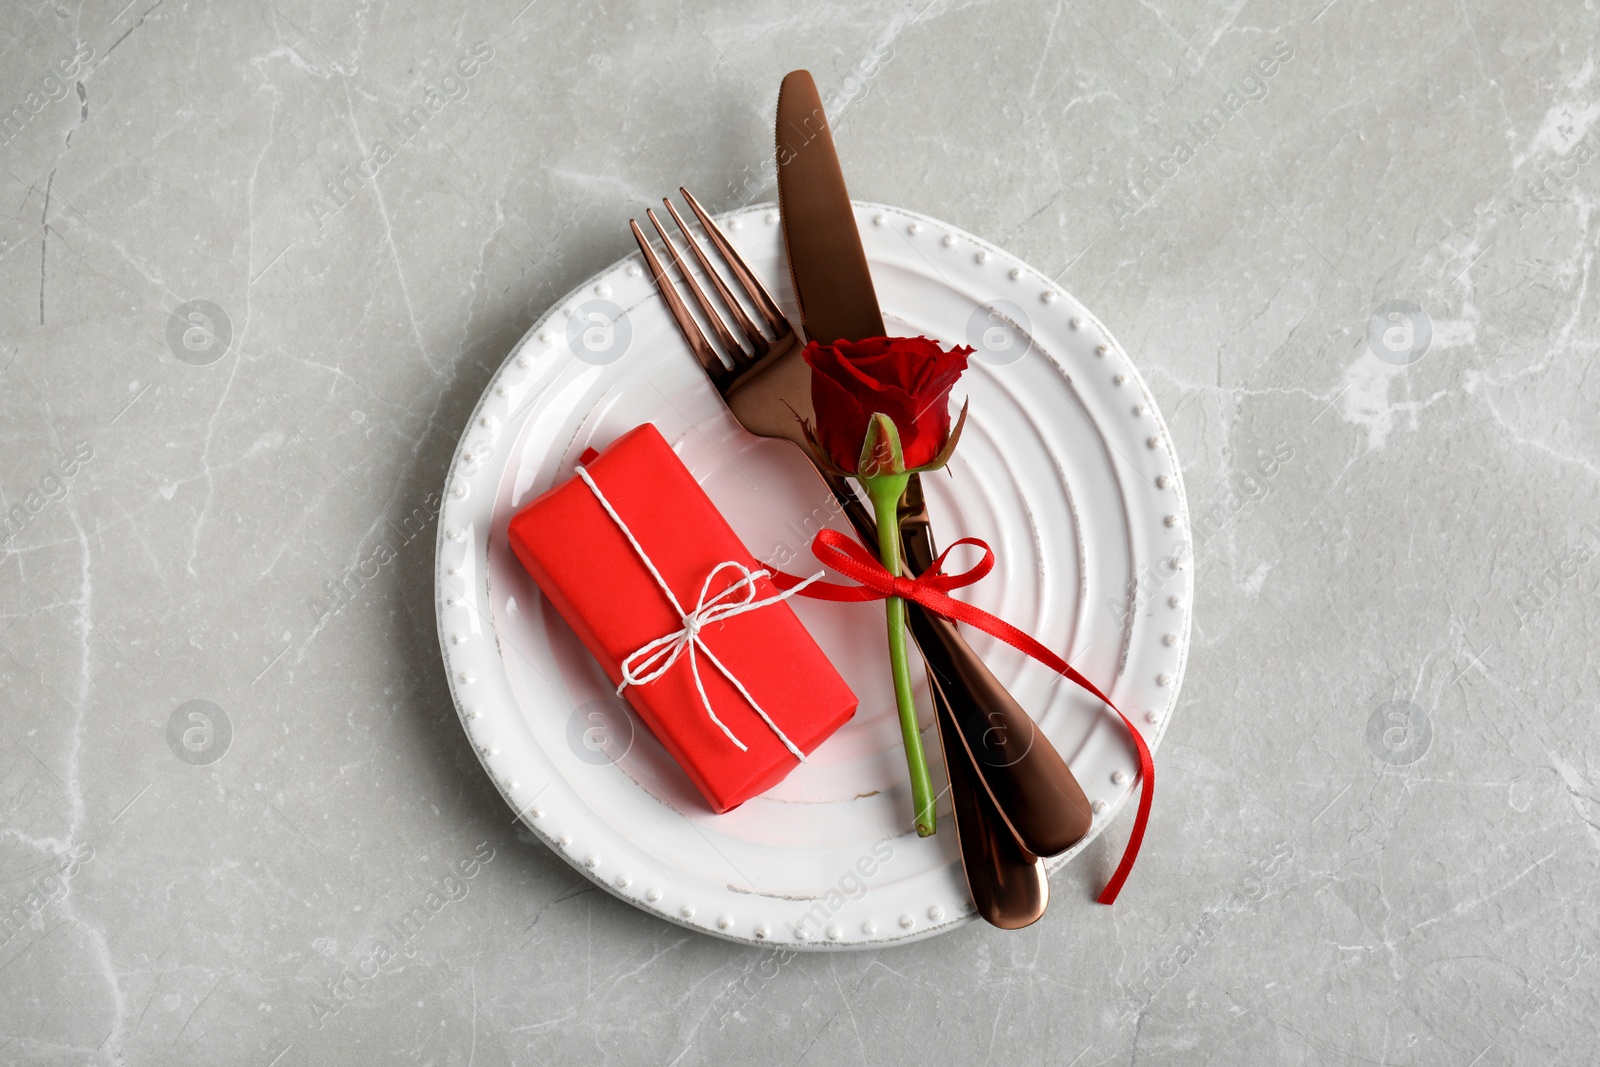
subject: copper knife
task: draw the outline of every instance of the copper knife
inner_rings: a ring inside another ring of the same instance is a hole
[[[1093,818],[1086,798],[1060,754],[959,635],[956,625],[912,606],[907,614],[938,691],[947,698],[945,725],[952,725],[990,801],[1027,855],[1050,855],[1063,851],[1085,835]],[[884,335],[885,329],[826,117],[813,80],[807,71],[795,71],[785,77],[778,101],[777,158],[781,220],[793,285],[808,338],[821,341]],[[906,549],[909,564],[920,571],[932,561],[932,540],[925,521],[911,526]],[[920,483],[911,490],[921,500]]]

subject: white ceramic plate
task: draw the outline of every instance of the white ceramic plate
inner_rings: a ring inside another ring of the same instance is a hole
[[[528,332],[493,379],[462,437],[445,494],[437,556],[437,610],[445,664],[463,725],[488,774],[532,831],[572,865],[618,897],[674,923],[732,940],[823,950],[868,947],[929,936],[974,919],[945,798],[936,837],[915,837],[879,607],[792,600],[795,609],[861,699],[858,714],[776,789],[725,815],[713,815],[512,557],[504,537],[508,519],[525,503],[572,473],[578,456],[646,420],[660,428],[756,557],[798,574],[816,570],[806,546],[822,522],[847,530],[797,449],[744,434],[703,377],[635,253],[570,293]],[[1000,559],[994,574],[959,595],[1033,633],[1101,685],[1157,747],[1180,689],[1189,635],[1188,519],[1177,460],[1155,403],[1126,354],[1087,310],[1038,271],[954,227],[895,208],[856,204],[864,242],[890,333],[920,334],[979,349],[955,396],[971,398],[969,424],[948,473],[924,477],[935,529],[942,544],[967,534],[987,539]],[[968,637],[1069,761],[1097,812],[1089,838],[1049,864],[1056,870],[1083,850],[1136,790],[1136,756],[1117,717],[1075,686],[979,632]],[[775,209],[760,205],[722,217],[723,228],[796,321]],[[922,690],[925,746],[943,788],[937,734]]]

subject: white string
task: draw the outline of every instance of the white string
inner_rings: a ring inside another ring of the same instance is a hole
[[[821,570],[787,590],[765,599],[756,600],[755,581],[772,576],[765,568],[753,571],[733,559],[717,564],[707,575],[694,610],[686,611],[635,536],[582,464],[575,470],[625,537],[681,619],[681,629],[648,642],[627,656],[621,663],[622,680],[615,691],[620,696],[629,685],[646,684],[664,675],[686,651],[695,685],[707,715],[742,752],[748,748],[714,712],[700,676],[697,653],[703,653],[798,760],[805,763],[805,756],[782,731],[733,673],[718,659],[700,636],[702,629],[713,623],[785,601],[825,575]],[[717,576],[726,569],[739,572],[740,579],[713,596],[710,592]],[[743,593],[740,599],[729,599]]]

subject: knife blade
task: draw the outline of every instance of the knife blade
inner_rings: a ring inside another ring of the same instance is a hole
[[[1060,754],[964,641],[954,624],[909,604],[907,615],[939,692],[946,696],[950,719],[992,803],[1023,849],[1036,856],[1063,852],[1086,833],[1093,818],[1086,798]],[[808,71],[787,74],[779,94],[776,139],[780,216],[793,285],[807,337],[824,342],[884,335],[885,327],[822,102]],[[924,519],[908,529],[907,560],[918,573],[932,562],[932,536]],[[921,500],[920,479],[910,492]]]
[[[777,114],[777,154],[780,218],[793,286],[807,337],[820,343],[884,336],[886,330],[823,107],[809,72],[795,71],[786,76],[780,89]]]

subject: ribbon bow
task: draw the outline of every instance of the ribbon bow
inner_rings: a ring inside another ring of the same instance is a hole
[[[1141,793],[1136,819],[1119,865],[1098,899],[1101,904],[1113,904],[1132,869],[1144,837],[1153,800],[1154,769],[1152,756],[1140,731],[1100,689],[1059,656],[1024,631],[983,610],[950,597],[949,591],[976,583],[994,569],[994,551],[982,539],[966,537],[952,543],[922,575],[913,578],[891,575],[878,559],[861,544],[833,529],[822,529],[812,541],[812,551],[818,560],[859,584],[847,586],[778,574],[772,579],[779,588],[811,598],[847,602],[872,601],[894,596],[913,602],[942,617],[967,624],[1000,639],[1086,690],[1117,713],[1126,727],[1138,754]],[[944,573],[945,560],[953,549],[966,544],[982,549],[982,559],[966,571],[953,574]]]

